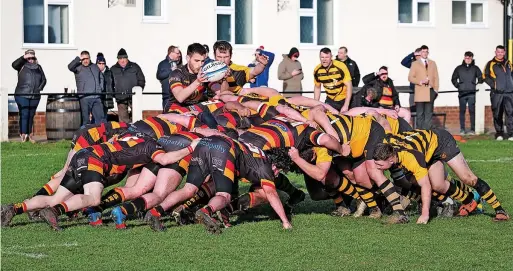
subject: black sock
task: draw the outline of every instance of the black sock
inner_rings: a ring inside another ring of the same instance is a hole
[[[280,173],[276,179],[275,180],[275,185],[277,190],[279,190],[283,191],[289,195],[290,196],[298,189],[292,185],[289,180],[284,174]]]
[[[48,196],[53,194],[54,192],[50,187],[48,184],[46,184],[36,192],[33,196],[43,195],[44,196]]]
[[[476,183],[475,188],[476,190],[483,199],[496,211],[502,211],[504,210],[500,202],[497,198],[495,194],[487,183],[483,180],[479,178],[478,177],[478,181]]]
[[[244,194],[235,199],[231,201],[230,206],[232,210],[233,211],[237,210],[244,211],[251,208],[252,206],[252,192],[251,192]]]
[[[132,201],[125,202],[121,205],[121,209],[124,214],[127,215],[134,215],[138,212],[140,211],[144,211],[146,208],[146,202],[143,197],[139,197]]]
[[[102,210],[109,209],[107,208],[113,207],[123,202],[124,202],[125,198],[123,193],[121,189],[117,188],[116,188],[111,191],[110,193],[109,191],[108,196],[106,195],[102,197],[102,201],[98,207]]]
[[[67,206],[63,203],[61,203],[55,206],[54,207],[54,208],[57,212],[58,215],[61,215],[66,213],[67,211]]]
[[[161,205],[157,205],[157,206],[151,209],[150,211],[153,216],[160,217],[164,215],[165,213],[165,212],[162,206]]]
[[[20,203],[14,204],[14,208],[16,215],[22,214],[22,213],[26,212],[26,210],[27,208],[25,203],[24,202]]]

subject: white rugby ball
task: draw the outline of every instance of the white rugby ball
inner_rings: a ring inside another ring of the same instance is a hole
[[[201,70],[202,72],[206,77],[208,82],[215,82],[220,80],[224,78],[228,70],[228,66],[223,62],[219,61],[211,61],[204,65]]]

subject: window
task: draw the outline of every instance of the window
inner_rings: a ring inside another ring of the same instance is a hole
[[[452,23],[455,25],[470,25],[481,26],[485,25],[486,8],[487,1],[483,0],[452,0]]]
[[[300,3],[299,19],[300,27],[300,44],[317,45],[333,45],[334,43],[333,39],[334,33],[334,23],[333,4],[334,0],[301,0]]]
[[[144,0],[143,3],[143,22],[154,23],[163,23],[167,22],[166,9],[166,0]]]
[[[61,46],[69,46],[71,43],[71,34],[70,30],[71,22],[70,18],[71,2],[70,0],[23,0],[23,43],[27,46],[31,46],[40,44],[44,45]]]
[[[225,40],[235,44],[253,44],[253,9],[252,0],[217,0],[216,8],[217,40]]]
[[[431,25],[433,24],[434,18],[434,0],[398,0],[398,22],[401,24]]]

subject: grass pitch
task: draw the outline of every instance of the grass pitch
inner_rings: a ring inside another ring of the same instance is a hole
[[[64,224],[67,228],[62,232],[54,232],[44,223],[29,222],[26,215],[15,217],[11,227],[1,229],[1,270],[8,270],[194,270],[428,270],[511,270],[513,266],[513,222],[495,223],[491,221],[492,209],[486,205],[486,214],[462,218],[442,219],[436,218],[427,225],[414,224],[415,216],[408,225],[385,225],[380,221],[364,218],[337,218],[328,216],[333,207],[330,201],[314,202],[307,197],[306,201],[300,204],[292,221],[294,228],[290,233],[281,229],[279,221],[268,219],[271,210],[267,207],[254,211],[254,219],[234,222],[235,226],[218,236],[208,235],[201,225],[177,227],[167,222],[168,231],[161,233],[152,232],[149,227],[138,221],[128,221],[129,229],[124,231],[115,230],[112,223],[100,228],[91,228],[85,220]],[[2,143],[1,148],[1,204],[20,201],[32,195],[63,165],[69,146],[68,142],[32,145],[28,143]],[[513,214],[513,143],[482,140],[459,144],[474,172],[490,184],[507,210]],[[297,186],[305,188],[301,178],[291,174],[292,179]]]

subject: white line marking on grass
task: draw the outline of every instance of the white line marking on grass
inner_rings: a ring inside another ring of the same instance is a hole
[[[10,255],[15,255],[27,257],[29,258],[40,259],[47,257],[47,255],[46,254],[38,253],[25,253],[21,252],[7,251],[2,251],[2,253]]]
[[[8,250],[13,250],[11,249],[19,250],[30,249],[45,248],[64,247],[74,247],[78,246],[78,243],[76,242],[71,242],[73,243],[55,244],[51,245],[41,244],[30,246],[20,246],[18,245],[6,248]]]
[[[469,162],[476,162],[493,163],[502,163],[506,162],[513,161],[513,157],[504,157],[506,158],[489,159],[470,159],[466,160]]]
[[[28,157],[45,156],[51,156],[62,155],[55,153],[49,152],[47,153],[36,153],[18,154],[12,154],[4,155],[4,157]]]

